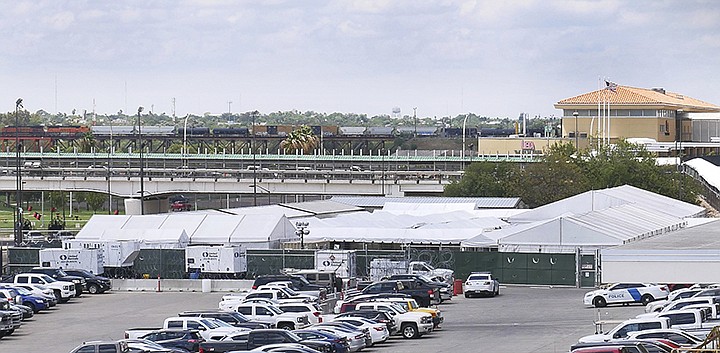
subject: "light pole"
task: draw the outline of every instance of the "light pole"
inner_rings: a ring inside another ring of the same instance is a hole
[[[22,182],[21,169],[20,150],[21,148],[19,140],[19,112],[21,108],[23,108],[21,97],[16,100],[15,119],[16,124],[15,129],[15,137],[16,159],[16,205],[15,212],[16,216],[14,240],[15,246],[19,246],[22,242],[22,231],[23,227],[22,210]]]
[[[416,115],[417,107],[415,107],[413,108],[413,112],[414,130],[414,137],[417,137],[417,119]]]
[[[579,150],[579,144],[578,125],[578,115],[579,115],[578,111],[574,111],[573,114],[575,122],[575,143],[576,151]]]
[[[110,176],[111,178],[112,158],[112,150],[114,145],[113,141],[113,127],[112,120],[109,120],[110,124],[110,142],[108,152],[108,156],[107,175],[108,179],[107,183],[108,195],[108,215],[112,214],[112,202],[111,185]]]
[[[462,150],[461,154],[463,170],[464,168],[465,160],[466,140],[466,123],[469,116],[469,114],[470,113],[466,114],[463,120],[462,130]]]
[[[184,164],[183,166],[187,167],[188,163],[186,158],[187,152],[187,125],[189,114],[186,114],[186,116],[184,120],[183,141],[183,150],[182,152],[184,160]]]
[[[141,128],[141,113],[144,109],[141,105],[137,112],[138,140],[139,153],[140,171],[139,175],[140,177],[140,193],[141,211],[141,215],[144,215],[144,171],[143,148],[143,144]]]
[[[253,184],[253,185],[249,187],[255,187],[260,189],[268,194],[268,205],[271,205],[271,191],[266,188],[259,185]]]
[[[254,130],[255,126],[255,120],[256,116],[259,112],[256,110],[251,112],[252,122],[252,136],[251,143],[253,162],[253,205],[257,207],[257,172],[256,157],[255,144],[256,134]]]
[[[306,228],[308,228],[309,224],[308,222],[296,222],[296,228],[297,226],[296,235],[300,237],[300,242],[301,240],[300,247],[302,249],[304,249],[304,238],[305,236],[310,234],[310,231]]]

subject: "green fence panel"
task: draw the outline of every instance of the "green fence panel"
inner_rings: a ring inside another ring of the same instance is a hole
[[[551,273],[551,284],[556,285],[561,285],[574,286],[576,283],[576,274],[575,270],[553,270]]]
[[[8,250],[8,265],[27,265],[38,266],[40,261],[39,260],[39,256],[40,248],[28,247],[9,247]]]
[[[161,278],[176,279],[187,278],[185,263],[185,249],[161,249],[161,269],[160,274]]]
[[[464,252],[458,251],[454,253],[455,257],[455,266],[454,270],[456,279],[464,279],[468,277],[471,272],[490,272],[497,276],[499,275],[500,271],[498,264],[500,257],[498,252]]]
[[[246,277],[253,278],[261,275],[274,274],[280,274],[285,268],[306,269],[310,269],[314,268],[314,250],[297,250],[265,249],[261,250],[253,249],[247,251],[248,272]]]
[[[526,284],[550,284],[552,281],[551,271],[546,269],[536,269],[528,268],[526,274],[527,272],[527,280]]]

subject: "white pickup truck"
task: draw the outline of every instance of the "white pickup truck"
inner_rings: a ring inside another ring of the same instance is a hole
[[[253,291],[247,294],[243,300],[247,300],[257,298],[265,298],[276,302],[280,304],[293,303],[304,303],[317,302],[317,298],[309,295],[301,294],[292,295],[289,293],[287,288],[265,288]]]
[[[607,342],[613,340],[622,339],[626,337],[629,332],[642,331],[652,329],[665,329],[670,327],[670,320],[665,317],[632,319],[622,322],[606,333],[600,333],[581,337],[578,342],[581,343]]]
[[[657,317],[662,313],[680,310],[692,305],[701,304],[706,304],[711,305],[715,302],[713,297],[690,297],[692,298],[678,299],[670,303],[663,308],[659,311],[651,312],[646,313],[637,315],[636,318],[640,318]]]
[[[21,274],[14,275],[13,283],[18,284],[36,284],[43,285],[53,290],[53,292],[58,302],[63,303],[68,301],[68,300],[76,295],[76,289],[75,284],[71,282],[59,281],[45,274],[31,273],[25,273]]]
[[[198,330],[203,339],[208,340],[244,331],[248,331],[250,329],[234,327],[219,320],[210,318],[188,317],[174,317],[165,319],[162,328],[136,328],[125,330],[125,339],[138,339],[152,332],[163,329],[189,329]]]
[[[240,302],[230,306],[222,306],[223,302],[221,302],[221,310],[238,312],[244,315],[249,319],[269,324],[271,327],[294,330],[304,328],[310,326],[310,321],[306,313],[284,312],[276,307],[271,305],[249,302],[244,303]]]
[[[378,302],[366,302],[357,304],[354,310],[375,310],[384,311],[390,314],[395,322],[395,327],[399,327],[399,333],[405,338],[418,338],[424,334],[432,332],[433,328],[433,320],[431,314],[422,312],[408,312],[396,304],[389,302]]]

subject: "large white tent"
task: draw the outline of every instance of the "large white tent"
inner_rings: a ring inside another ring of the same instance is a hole
[[[486,238],[495,239],[499,251],[516,252],[559,252],[574,253],[579,249],[583,252],[588,253],[600,249],[625,244],[678,230],[686,226],[685,217],[692,217],[705,214],[704,208],[626,185],[619,187],[588,192],[549,204],[508,218],[512,225],[498,230],[484,231],[479,239],[467,239],[460,244],[465,247],[486,247]]]
[[[145,248],[182,248],[189,244],[196,245],[242,245],[248,248],[277,248],[281,242],[296,240],[295,229],[284,215],[272,215],[252,214],[246,215],[194,214],[170,213],[161,215],[127,216],[95,215],[77,235],[75,239],[82,240],[133,241],[143,242]]]
[[[313,217],[304,219],[309,225],[310,234],[305,236],[305,242],[327,242],[325,241],[413,244],[457,244],[466,239],[479,236],[484,229],[495,229],[508,224],[497,218],[488,217],[486,218],[476,217],[471,213],[460,211],[419,216],[407,214],[395,214],[383,211],[377,211],[372,213],[355,213],[322,219]],[[488,245],[494,243],[487,238]]]

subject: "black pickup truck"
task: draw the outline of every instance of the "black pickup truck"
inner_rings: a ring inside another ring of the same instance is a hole
[[[362,290],[362,294],[400,293],[408,294],[417,301],[418,305],[425,307],[429,307],[430,305],[440,303],[440,295],[439,288],[434,286],[430,286],[420,281],[412,280],[392,280],[390,281],[384,281],[373,283]]]
[[[200,351],[205,352],[213,352],[248,351],[268,344],[289,343],[301,344],[321,352],[328,353],[332,353],[334,346],[329,342],[310,340],[304,340],[290,331],[282,329],[258,329],[250,331],[241,332],[230,335],[218,341],[208,341],[200,343]]]

